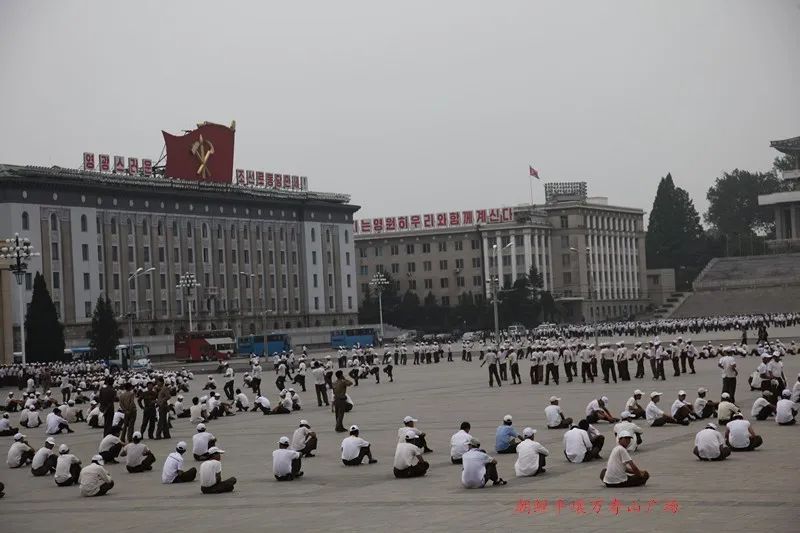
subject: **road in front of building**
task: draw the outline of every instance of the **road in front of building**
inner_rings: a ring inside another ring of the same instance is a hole
[[[663,407],[666,411],[680,389],[686,389],[692,401],[698,386],[709,387],[711,399],[719,397],[721,381],[715,359],[698,361],[698,373],[655,382],[648,378],[608,385],[575,382],[552,386],[510,385],[489,389],[486,368],[457,359],[452,363],[396,368],[395,383],[365,381],[350,390],[356,408],[345,417],[345,425],[358,424],[380,463],[346,468],[339,461],[341,434],[333,432],[333,415],[327,407],[317,407],[313,391],[301,394],[305,408],[290,415],[241,414],[208,423],[224,451],[223,475],[239,478],[234,494],[202,496],[198,482],[170,487],[160,483],[161,464],[178,439],[190,442],[195,426],[184,419],[175,421],[171,441],[146,441],[158,458],[154,472],[129,475],[120,464],[107,466],[117,484],[108,496],[93,500],[80,497],[77,488],[57,488],[51,477],[32,478],[29,469],[0,471],[0,479],[5,485],[3,527],[9,531],[100,531],[113,527],[114,531],[183,530],[201,531],[311,530],[342,531],[467,531],[539,527],[622,532],[700,530],[716,524],[727,532],[751,531],[756,523],[760,529],[787,531],[795,528],[800,495],[794,457],[800,426],[780,427],[772,421],[754,422],[755,431],[764,436],[765,444],[756,452],[736,454],[722,463],[700,463],[691,453],[694,436],[705,424],[699,421],[687,427],[645,428],[644,444],[632,458],[653,476],[645,488],[605,489],[598,477],[604,463],[570,464],[563,457],[562,430],[545,430],[543,410],[551,393],[561,397],[565,414],[579,419],[590,399],[606,394],[614,413],[619,413],[634,388],[664,392]],[[460,484],[460,467],[449,462],[449,439],[464,419],[472,422],[472,433],[492,453],[495,430],[505,414],[512,414],[518,431],[529,425],[539,430],[538,440],[550,450],[546,475],[534,478],[514,478],[514,456],[498,455],[500,474],[510,481],[507,486],[465,491]],[[291,483],[276,483],[271,472],[271,453],[281,435],[291,436],[300,418],[307,418],[321,441],[316,457],[304,460],[305,477]],[[434,452],[426,457],[432,467],[424,479],[396,480],[391,473],[398,428],[404,415],[416,416]],[[96,450],[102,434],[79,423],[75,434],[55,437],[86,462]],[[741,372],[736,398],[747,415],[758,392],[750,392],[745,378],[759,361],[754,357],[738,360]],[[800,357],[785,360],[785,373],[792,382],[800,369]],[[24,431],[34,447],[39,448],[45,437],[43,428]],[[263,389],[274,403],[278,393],[270,375],[265,373]],[[599,423],[607,442],[602,455],[608,458],[613,439],[611,426]],[[197,376],[188,397],[198,393],[205,376]],[[522,376],[528,376],[528,362],[521,363]],[[1,438],[4,451],[11,443],[10,437]],[[199,465],[187,454],[186,467]]]

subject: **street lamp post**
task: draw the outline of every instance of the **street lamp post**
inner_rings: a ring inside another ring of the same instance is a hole
[[[389,284],[389,282],[384,275],[378,271],[372,278],[369,283],[378,293],[379,305],[379,313],[381,337],[381,341],[384,337],[384,330],[382,310],[382,292]]]
[[[192,302],[191,298],[193,289],[200,286],[196,279],[195,274],[187,272],[180,276],[179,282],[176,286],[177,289],[186,290],[188,299],[189,327],[189,332],[193,331],[192,314]]]
[[[495,342],[499,343],[499,323],[498,302],[498,298],[500,290],[499,267],[500,265],[500,255],[501,251],[510,247],[513,241],[509,241],[509,243],[502,247],[500,247],[496,244],[493,245],[493,250],[495,253],[495,276],[491,277],[493,302],[494,324]]]
[[[33,252],[33,247],[30,241],[27,237],[20,238],[18,233],[15,233],[14,237],[5,239],[5,245],[0,248],[0,259],[12,260],[9,269],[15,276],[19,289],[20,338],[21,342],[21,360],[22,364],[26,364],[25,337],[25,328],[24,319],[25,315],[22,283],[23,283],[27,269],[27,262],[33,257],[41,255],[37,252]]]
[[[133,309],[128,309],[128,312],[124,315],[128,320],[128,333],[129,341],[127,349],[122,356],[122,370],[128,370],[128,359],[132,352],[133,338],[133,319],[136,317],[137,311]],[[148,275],[155,270],[155,267],[150,267],[146,269],[144,267],[140,267],[128,276],[129,290],[130,288],[130,282],[136,280],[139,276]],[[137,285],[134,282],[134,291]]]

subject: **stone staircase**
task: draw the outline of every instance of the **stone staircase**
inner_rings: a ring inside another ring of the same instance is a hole
[[[680,306],[692,293],[687,291],[688,292],[673,292],[660,307],[656,309],[653,313],[654,318],[661,319],[670,318],[673,314]]]

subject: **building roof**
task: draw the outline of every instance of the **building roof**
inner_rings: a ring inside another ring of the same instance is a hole
[[[63,186],[84,186],[119,189],[126,188],[133,190],[145,188],[154,193],[191,194],[236,197],[241,200],[261,200],[306,202],[347,205],[351,198],[348,194],[306,191],[263,189],[242,186],[235,184],[224,184],[209,182],[168,179],[162,177],[106,173],[63,168],[58,166],[47,167],[0,164],[0,181],[32,180],[44,184],[58,183]]]
[[[783,153],[788,154],[794,155],[800,153],[800,136],[789,138],[787,139],[770,141],[770,146],[775,149]]]

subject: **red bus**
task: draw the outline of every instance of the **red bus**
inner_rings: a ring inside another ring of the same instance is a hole
[[[174,339],[175,356],[177,360],[186,362],[230,359],[236,346],[235,337],[232,330],[205,330],[207,331],[176,332]]]

